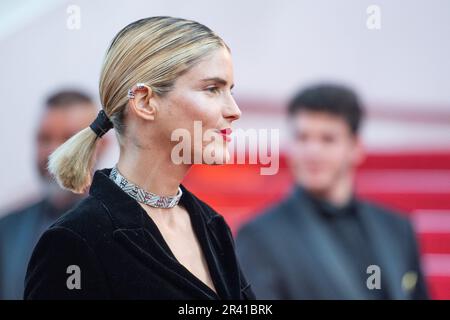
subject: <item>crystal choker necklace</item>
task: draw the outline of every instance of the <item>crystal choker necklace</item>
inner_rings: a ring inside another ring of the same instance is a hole
[[[178,191],[175,196],[160,196],[153,193],[149,192],[130,182],[126,178],[121,175],[116,166],[114,166],[111,171],[109,178],[115,182],[122,190],[137,201],[153,207],[160,208],[172,208],[176,206],[181,198],[182,194],[182,190],[179,186]]]

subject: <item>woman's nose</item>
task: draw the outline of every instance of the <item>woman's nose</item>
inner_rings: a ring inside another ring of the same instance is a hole
[[[242,113],[240,109],[233,98],[231,98],[231,100],[227,105],[224,111],[224,117],[230,121],[231,122],[239,119],[240,118]]]

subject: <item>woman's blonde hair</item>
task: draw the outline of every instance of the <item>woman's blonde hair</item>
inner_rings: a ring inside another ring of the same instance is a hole
[[[101,72],[99,86],[100,100],[104,111],[112,122],[120,144],[120,137],[124,132],[124,115],[128,100],[127,91],[138,83],[144,83],[148,86],[158,95],[162,96],[171,90],[176,79],[192,67],[195,63],[215,49],[222,47],[229,49],[221,38],[207,27],[197,22],[173,17],[150,17],[133,22],[121,30],[114,38],[106,54]],[[62,188],[70,190],[75,193],[82,193],[91,183],[92,170],[95,160],[95,147],[99,138],[89,126],[76,134],[55,150],[49,157],[48,169]]]

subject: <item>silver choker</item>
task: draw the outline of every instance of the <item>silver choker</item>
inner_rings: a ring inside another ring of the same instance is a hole
[[[122,190],[137,201],[153,207],[160,208],[172,208],[176,206],[179,202],[182,195],[182,191],[179,186],[178,191],[175,196],[160,196],[153,193],[149,192],[130,182],[124,177],[118,171],[116,166],[114,166],[111,171],[109,178],[115,182]]]

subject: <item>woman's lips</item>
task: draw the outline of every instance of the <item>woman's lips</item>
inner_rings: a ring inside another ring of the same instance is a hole
[[[232,129],[230,128],[224,128],[226,129],[222,129],[219,131],[223,134],[224,134],[228,135],[232,133]]]
[[[228,142],[231,141],[231,137],[230,136],[232,132],[232,129],[230,128],[227,128],[219,130],[219,132],[222,136],[224,140]]]

